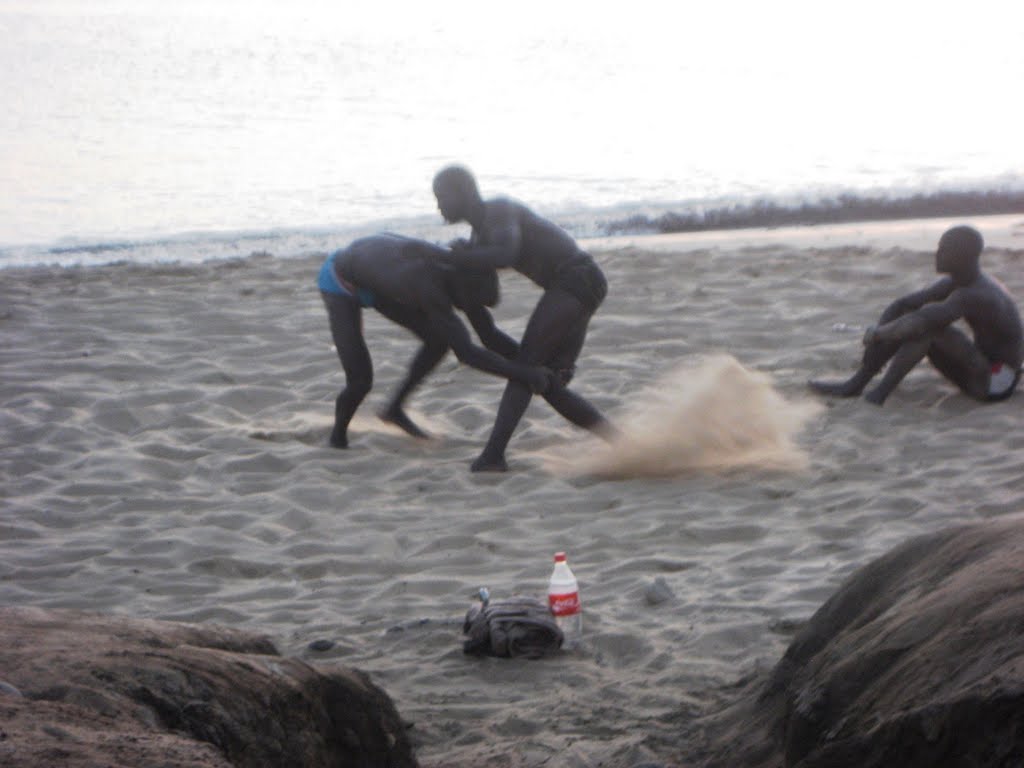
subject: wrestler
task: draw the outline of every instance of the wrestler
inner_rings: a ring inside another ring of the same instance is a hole
[[[389,319],[413,332],[422,342],[402,383],[379,416],[415,437],[427,436],[404,412],[403,401],[452,348],[460,361],[485,372],[519,381],[529,392],[545,392],[553,376],[546,368],[514,362],[519,344],[497,329],[485,305],[493,306],[498,300],[497,276],[493,270],[458,271],[440,260],[447,250],[427,242],[392,234],[382,234],[356,240],[347,247],[330,254],[320,270],[318,284],[328,315],[333,340],[346,377],[346,385],[337,398],[330,444],[340,449],[348,446],[347,428],[352,417],[372,386],[373,373],[370,355],[363,335],[362,308],[373,307]],[[457,317],[452,307],[462,309],[487,349],[474,345],[464,324]]]
[[[865,349],[860,367],[849,380],[838,382],[810,381],[809,386],[819,393],[842,397],[858,397],[872,379],[888,364],[881,381],[865,394],[865,400],[881,406],[903,378],[926,356],[937,370],[968,395],[978,400],[988,402],[1006,399],[1013,393],[1020,378],[1024,347],[1021,318],[1016,305],[1003,286],[981,271],[979,262],[984,242],[979,232],[969,226],[956,226],[941,235],[935,258],[936,271],[944,276],[931,286],[899,298],[885,310],[877,324],[868,328],[863,339]],[[953,324],[961,318],[973,331],[973,340]]]
[[[518,202],[505,198],[483,200],[471,172],[460,166],[449,166],[434,176],[433,189],[442,216],[447,223],[467,222],[472,226],[471,240],[454,242],[448,260],[461,269],[488,268],[513,268],[532,280],[544,291],[527,323],[517,359],[522,364],[545,366],[558,374],[558,378],[543,395],[557,412],[574,424],[607,438],[614,432],[605,418],[589,402],[566,387],[575,370],[575,363],[582,348],[590,318],[606,296],[607,284],[601,271],[590,255],[582,251],[567,233]],[[471,465],[472,471],[506,471],[505,449],[532,397],[532,391],[520,381],[511,378],[504,392],[490,437],[480,456]]]

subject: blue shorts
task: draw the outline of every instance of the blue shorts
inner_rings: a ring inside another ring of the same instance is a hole
[[[374,307],[374,293],[366,288],[353,287],[355,292],[338,280],[334,267],[335,256],[344,251],[338,250],[328,255],[320,270],[317,283],[320,291],[332,294],[346,296],[357,299],[362,307]]]

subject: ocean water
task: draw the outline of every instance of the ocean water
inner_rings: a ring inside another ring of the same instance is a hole
[[[1018,94],[1024,78],[1024,4],[982,1],[970,7],[942,2],[862,2],[854,8],[791,0],[768,4],[732,0],[702,5],[547,3],[531,0],[494,8],[463,1],[428,4],[249,0],[0,0],[0,92],[0,264],[198,261],[266,251],[285,257],[337,245],[365,232],[391,228],[437,240],[459,234],[441,226],[429,185],[436,170],[455,161],[473,168],[484,193],[518,197],[580,236],[601,234],[609,222],[667,212],[749,205],[766,200],[789,206],[847,196],[894,198],[945,191],[1024,191],[1024,108]]]

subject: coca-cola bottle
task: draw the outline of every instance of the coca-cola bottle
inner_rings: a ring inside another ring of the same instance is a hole
[[[554,556],[554,568],[550,577],[548,593],[550,609],[564,636],[563,648],[572,649],[578,646],[582,638],[582,610],[577,581],[567,562],[565,552],[557,552]]]

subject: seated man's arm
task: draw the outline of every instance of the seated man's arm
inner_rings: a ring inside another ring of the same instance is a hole
[[[946,300],[927,304],[913,311],[907,313],[890,322],[869,329],[865,338],[866,342],[870,340],[884,342],[896,342],[916,338],[939,331],[965,315],[964,296],[962,292],[953,292]]]
[[[955,284],[949,276],[944,276],[933,284],[921,290],[904,295],[890,304],[881,317],[880,324],[886,323],[909,312],[916,310],[928,304],[945,300],[955,289]]]
[[[517,356],[519,349],[519,343],[498,328],[495,323],[491,314],[487,308],[482,306],[473,306],[463,310],[484,347],[510,360]]]
[[[468,331],[452,310],[444,312],[436,311],[429,313],[431,326],[445,338],[460,362],[490,374],[518,381],[531,389],[534,394],[541,394],[546,391],[550,383],[551,373],[543,367],[526,365],[507,360],[496,353],[473,344]]]

